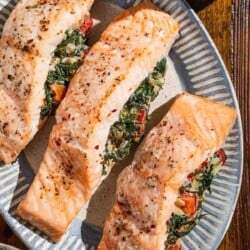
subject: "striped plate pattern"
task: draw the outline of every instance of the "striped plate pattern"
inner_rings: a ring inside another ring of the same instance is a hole
[[[192,232],[187,236],[182,239],[182,249],[216,249],[219,245],[228,227],[231,220],[238,196],[241,182],[243,154],[242,131],[239,109],[237,101],[233,87],[227,72],[215,46],[198,18],[193,11],[186,3],[181,0],[156,0],[155,3],[161,8],[172,15],[181,25],[180,37],[173,46],[170,55],[175,65],[177,73],[181,80],[181,85],[182,89],[198,95],[204,96],[213,100],[233,107],[237,110],[238,118],[236,123],[225,144],[225,150],[228,157],[226,164],[221,170],[212,183],[211,193],[207,192],[205,195],[205,200],[202,207],[205,214]],[[15,163],[0,167],[0,211],[5,219],[30,249],[96,249],[93,245],[83,244],[83,224],[80,219],[76,219],[72,224],[60,243],[54,244],[50,241],[36,229],[15,217],[15,209],[25,193],[34,176],[33,170],[22,153]],[[16,4],[19,0],[0,0],[0,30],[1,32],[5,21]],[[139,1],[107,0],[105,1],[118,5],[123,8],[130,7]],[[96,239],[94,245],[98,244]]]

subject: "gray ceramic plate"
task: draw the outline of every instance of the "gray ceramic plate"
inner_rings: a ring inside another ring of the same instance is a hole
[[[152,106],[152,111],[163,104],[170,98],[183,90],[199,95],[207,97],[215,101],[226,104],[237,109],[238,119],[224,146],[228,159],[226,164],[212,183],[212,193],[206,193],[203,209],[206,214],[190,234],[182,239],[182,249],[216,249],[220,243],[230,223],[235,207],[241,183],[243,153],[241,123],[238,105],[232,84],[217,50],[205,29],[193,11],[183,0],[163,0],[154,2],[178,20],[181,26],[180,36],[172,48],[168,62],[168,70],[166,78],[166,86]],[[115,180],[120,170],[126,163],[121,164],[113,171],[108,179],[99,189],[91,201],[88,210],[83,210],[73,222],[66,234],[59,243],[54,244],[36,229],[15,217],[14,213],[17,206],[26,192],[33,178],[45,147],[49,130],[53,121],[51,121],[42,129],[26,149],[13,164],[0,167],[0,211],[6,221],[30,249],[82,249],[96,246],[101,236],[101,227],[113,201],[115,186]],[[94,42],[102,30],[119,11],[136,3],[132,0],[111,0],[104,2],[96,2],[92,10],[92,16],[102,21],[93,30],[90,35],[90,42]],[[0,0],[0,30],[18,0]]]

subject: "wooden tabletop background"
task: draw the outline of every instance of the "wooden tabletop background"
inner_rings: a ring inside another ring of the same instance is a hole
[[[249,0],[188,0],[189,4],[197,13],[213,39],[221,55],[232,78],[238,99],[242,117],[244,136],[244,170],[241,190],[235,213],[228,231],[218,250],[250,250],[250,5]],[[17,247],[21,249],[26,249],[21,242],[13,233],[0,216],[0,242],[9,244]]]

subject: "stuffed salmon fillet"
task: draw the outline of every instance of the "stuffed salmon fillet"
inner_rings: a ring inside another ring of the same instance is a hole
[[[17,215],[26,220],[44,232],[54,241],[58,241],[81,208],[90,198],[115,163],[129,152],[129,145],[134,141],[138,141],[143,131],[149,103],[157,94],[164,82],[165,65],[166,61],[165,57],[178,34],[179,26],[174,19],[149,2],[144,2],[133,8],[126,10],[116,17],[102,34],[100,39],[90,50],[84,59],[84,63],[73,78],[68,89],[66,96],[57,110],[56,117],[57,122],[50,135],[48,146],[38,172],[26,196],[17,209]],[[127,123],[130,129],[128,134]]]
[[[15,160],[18,155],[30,141],[36,133],[43,122],[45,116],[51,112],[52,107],[62,99],[68,81],[75,71],[81,62],[81,55],[86,47],[85,42],[86,20],[90,24],[89,10],[94,0],[51,1],[31,0],[21,0],[14,9],[4,26],[0,43],[0,93],[1,97],[0,102],[0,160],[9,163]]]
[[[196,192],[194,188],[190,193],[184,189],[188,186],[182,186],[187,177],[191,178],[190,173],[197,175],[201,167],[201,163],[204,163],[205,159],[209,159],[208,166],[211,157],[214,157],[213,161],[214,166],[216,158],[220,161],[219,152],[215,157],[214,152],[218,151],[224,142],[232,127],[235,121],[236,114],[235,110],[221,104],[215,103],[207,99],[186,93],[183,93],[176,98],[165,116],[159,124],[150,131],[140,146],[135,155],[133,162],[126,168],[122,172],[118,178],[117,187],[116,201],[105,223],[102,240],[99,246],[100,250],[108,249],[112,250],[119,249],[180,249],[176,247],[172,248],[177,239],[173,233],[181,234],[184,229],[187,230],[188,220],[176,231],[172,230],[182,219],[187,218],[192,220],[195,215],[191,203]],[[178,216],[174,212],[176,208],[176,203],[182,210],[183,214],[178,213],[179,219],[175,221],[175,225],[170,225],[173,220],[173,216]],[[198,179],[201,180],[202,176],[201,174]],[[200,190],[202,185],[198,185]],[[188,213],[191,217],[186,217]]]

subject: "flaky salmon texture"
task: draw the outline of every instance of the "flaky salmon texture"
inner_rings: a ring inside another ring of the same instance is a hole
[[[60,105],[57,111],[56,118],[57,123],[50,134],[48,146],[38,172],[26,196],[17,209],[17,215],[29,222],[44,232],[54,241],[58,241],[62,236],[73,219],[77,215],[81,208],[90,198],[102,181],[108,175],[103,175],[103,157],[106,143],[111,125],[118,120],[119,114],[125,103],[142,82],[154,68],[159,61],[167,54],[171,46],[178,35],[179,25],[174,19],[149,2],[144,2],[135,7],[121,13],[107,28],[101,36],[100,40],[91,48],[85,59],[82,67],[78,71],[72,80],[65,98]]]
[[[221,147],[235,122],[236,114],[235,110],[221,104],[215,103],[207,99],[186,93],[183,93],[178,96],[161,122],[149,132],[137,151],[131,165],[124,169],[118,178],[117,185],[116,201],[108,217],[104,228],[102,241],[99,246],[99,250],[110,249],[140,249],[149,250],[166,249],[167,231],[167,223],[174,209],[175,203],[179,194],[179,190],[188,175],[199,168],[201,163]]]
[[[44,1],[38,0],[21,0],[17,5],[6,22],[4,26],[0,42],[0,142],[0,161],[7,163],[14,161],[19,154],[32,139],[38,130],[42,123],[40,114],[45,96],[44,85],[48,74],[50,61],[54,50],[63,39],[67,30],[73,28],[79,27],[85,16],[89,16],[89,10],[94,0],[73,0],[69,1],[65,0]]]

